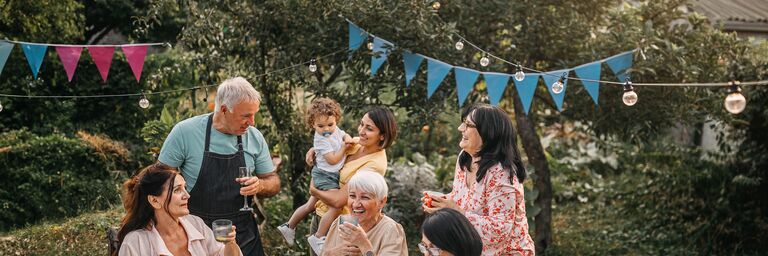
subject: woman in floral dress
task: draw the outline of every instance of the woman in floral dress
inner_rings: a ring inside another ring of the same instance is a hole
[[[528,226],[525,209],[523,182],[527,175],[516,146],[516,135],[508,115],[505,111],[497,107],[484,104],[480,104],[467,108],[462,115],[462,123],[458,128],[462,136],[460,143],[461,151],[456,165],[452,191],[448,195],[431,197],[431,206],[423,205],[425,211],[430,213],[442,208],[453,208],[463,213],[477,230],[483,242],[483,255],[534,255],[534,244],[528,232]],[[425,202],[430,200],[423,198]]]

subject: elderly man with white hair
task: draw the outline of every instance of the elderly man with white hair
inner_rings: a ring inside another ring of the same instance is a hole
[[[260,107],[261,96],[248,81],[241,77],[227,79],[218,87],[214,112],[193,117],[182,121],[175,125],[165,141],[159,156],[159,162],[179,169],[187,183],[186,189],[190,194],[188,205],[190,213],[203,219],[206,225],[217,219],[227,219],[232,221],[237,231],[237,242],[244,255],[264,255],[256,220],[251,209],[243,207],[246,202],[249,206],[254,195],[272,196],[279,192],[280,186],[279,176],[275,173],[268,146],[261,132],[253,126],[254,118]],[[255,171],[255,177],[239,178],[241,166]]]
[[[381,174],[368,170],[359,170],[350,180],[347,184],[349,198],[347,202],[352,214],[339,216],[330,229],[321,255],[326,256],[346,255],[383,256],[389,255],[406,256],[408,252],[405,234],[402,226],[391,218],[383,214],[382,210],[387,202],[388,187],[384,178]]]

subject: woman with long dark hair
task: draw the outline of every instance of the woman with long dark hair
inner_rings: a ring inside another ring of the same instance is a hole
[[[176,169],[157,163],[149,166],[123,184],[123,202],[126,212],[122,220],[122,224],[118,233],[118,239],[121,244],[118,255],[243,255],[235,241],[236,232],[234,226],[226,238],[224,243],[216,241],[213,232],[199,217],[190,215],[187,207],[189,196],[185,188],[186,182]]]
[[[451,208],[463,213],[478,232],[483,242],[483,255],[534,255],[534,244],[528,232],[528,225],[525,210],[523,182],[526,176],[526,172],[521,160],[515,139],[516,135],[508,114],[500,108],[485,104],[478,104],[467,108],[462,115],[462,123],[458,128],[462,137],[460,143],[461,151],[456,164],[452,191],[448,195],[431,197],[431,206],[423,204],[425,212],[431,213],[440,208]],[[421,199],[426,202],[427,198]]]
[[[463,214],[456,210],[449,208],[442,208],[428,215],[423,222],[421,230],[422,234],[422,242],[418,245],[421,252],[426,256],[480,256],[482,252],[482,240],[474,227]]]

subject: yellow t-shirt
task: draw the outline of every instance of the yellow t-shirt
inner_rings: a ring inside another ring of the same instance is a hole
[[[380,150],[380,151],[366,155],[354,160],[345,162],[342,168],[339,172],[340,178],[340,186],[345,186],[354,174],[361,169],[367,168],[380,174],[383,176],[386,174],[387,164],[387,158],[385,150]],[[328,211],[328,206],[321,201],[317,201],[315,213],[321,217]],[[350,150],[352,155],[362,148],[359,144],[357,147]],[[345,206],[341,214],[348,214],[350,211],[349,207]]]

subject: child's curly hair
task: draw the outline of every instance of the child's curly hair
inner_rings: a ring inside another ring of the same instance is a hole
[[[314,124],[315,120],[318,116],[332,116],[336,118],[336,122],[339,123],[342,117],[341,114],[341,109],[339,104],[335,100],[328,98],[317,98],[312,101],[308,110],[306,114],[306,120],[308,127],[312,128]]]

